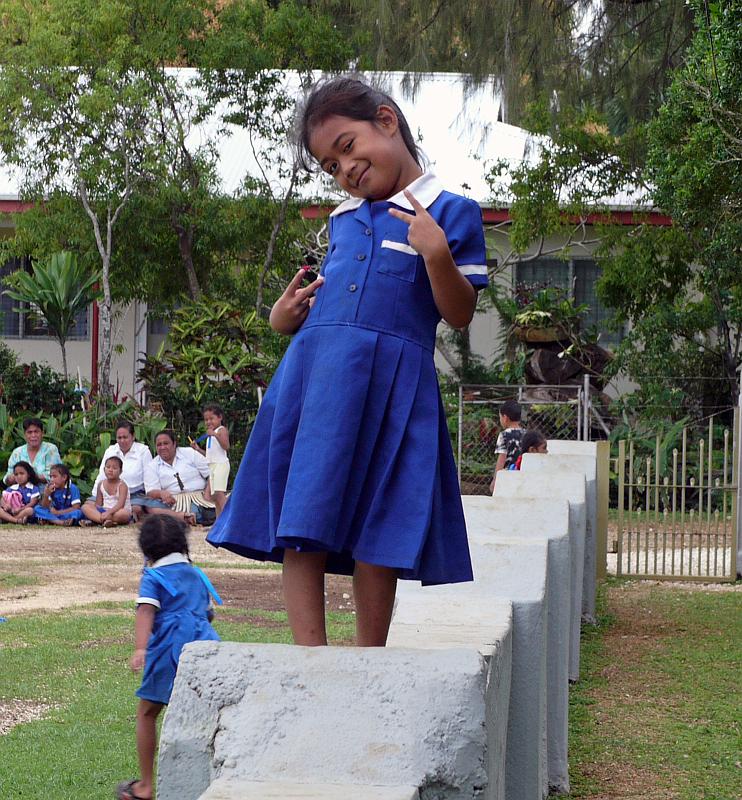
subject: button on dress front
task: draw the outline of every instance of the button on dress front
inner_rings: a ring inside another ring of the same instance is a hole
[[[457,475],[433,358],[438,313],[423,259],[407,243],[407,225],[388,213],[390,206],[412,210],[402,194],[383,202],[352,200],[340,206],[331,217],[329,250],[321,271],[325,279],[310,313],[284,355],[261,405],[228,503],[207,538],[210,543],[251,558],[281,561],[285,548],[328,552],[327,571],[351,575],[355,561],[396,568],[400,577],[435,584],[472,580],[472,573]],[[408,187],[444,230],[456,265],[477,289],[486,285],[485,249],[480,207],[474,202],[443,190],[435,177],[427,173]]]

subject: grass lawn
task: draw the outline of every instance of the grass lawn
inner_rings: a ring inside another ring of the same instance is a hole
[[[742,793],[742,593],[684,589],[611,579],[604,585],[599,598],[599,625],[583,631],[581,681],[570,690],[570,752],[571,796],[575,798],[639,798],[663,800],[740,800]]]
[[[570,691],[570,764],[573,798],[596,800],[739,800],[742,796],[742,681],[742,592],[677,587],[612,579],[600,591],[598,625],[583,632],[581,681]],[[60,612],[17,614],[0,626],[0,725],[5,701],[15,699],[46,706],[43,718],[16,726],[0,739],[0,800],[65,800],[71,797],[90,800],[110,797],[117,781],[137,775],[134,735],[137,677],[127,669],[133,633],[133,615],[129,603],[104,603]],[[285,613],[237,608],[218,611],[216,626],[222,638],[238,641],[289,642]],[[330,630],[333,641],[349,641],[354,634],[352,614],[330,614]]]
[[[5,800],[96,800],[112,797],[115,784],[138,773],[135,749],[134,724],[139,678],[127,668],[133,640],[133,615],[130,604],[107,603],[72,611],[14,616],[0,627],[0,715],[3,700],[24,700],[49,706],[43,719],[19,725],[0,738],[0,799]],[[215,626],[223,639],[250,642],[290,642],[290,635],[283,612],[249,611],[250,624],[230,622],[230,612],[219,612]],[[355,627],[352,614],[329,614],[329,633],[334,641],[351,639]],[[245,610],[236,611],[244,620]]]

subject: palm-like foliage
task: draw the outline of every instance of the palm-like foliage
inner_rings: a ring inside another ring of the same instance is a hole
[[[8,287],[4,293],[16,300],[30,305],[30,312],[42,318],[53,335],[58,339],[62,352],[63,373],[66,380],[68,376],[66,353],[66,341],[78,313],[87,307],[97,296],[96,284],[100,279],[98,272],[90,273],[78,260],[76,254],[64,251],[53,254],[47,262],[34,262],[31,273],[19,269],[3,280]]]

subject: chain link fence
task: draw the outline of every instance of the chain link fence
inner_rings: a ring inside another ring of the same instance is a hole
[[[581,386],[568,386],[459,385],[444,392],[444,401],[456,459],[462,494],[490,494],[489,486],[497,458],[495,451],[497,439],[501,429],[499,421],[499,407],[507,400],[515,400],[522,406],[522,427],[539,430],[546,438],[563,439],[580,439],[583,428],[583,407]]]

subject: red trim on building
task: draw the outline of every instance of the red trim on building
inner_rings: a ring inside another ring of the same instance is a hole
[[[650,225],[661,226],[670,226],[673,222],[668,215],[653,211],[642,213],[631,211],[614,211],[607,214],[590,214],[587,218],[588,224],[603,224],[610,223],[622,225],[636,225],[643,222]],[[510,210],[506,208],[482,208],[483,220],[485,224],[490,224],[506,222],[510,220]],[[303,219],[318,219],[327,217],[333,209],[333,206],[312,205],[302,208],[301,212]]]
[[[0,200],[0,213],[16,213],[28,210],[33,206],[33,203],[18,201],[20,200]]]

